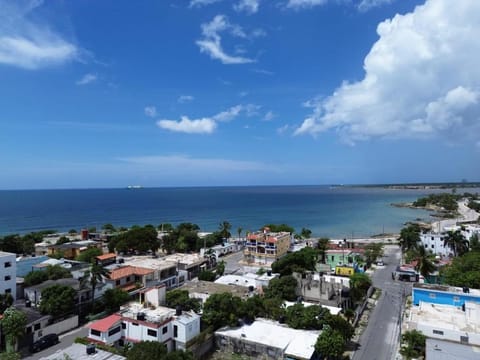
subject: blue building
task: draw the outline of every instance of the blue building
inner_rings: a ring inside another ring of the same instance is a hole
[[[424,302],[428,303],[437,304],[450,305],[459,307],[465,304],[466,300],[480,304],[480,290],[476,289],[463,288],[429,284],[414,284],[412,290],[412,301],[414,305],[418,306],[420,302]]]
[[[25,277],[29,272],[33,271],[33,266],[38,264],[44,261],[49,259],[49,257],[45,256],[28,256],[24,257],[17,257],[16,262],[16,276],[19,277]]]

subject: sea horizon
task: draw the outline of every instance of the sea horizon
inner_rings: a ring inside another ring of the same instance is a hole
[[[295,228],[298,233],[304,227],[310,229],[315,237],[325,236],[333,238],[352,238],[376,235],[382,233],[397,233],[407,221],[432,221],[429,211],[394,207],[392,203],[409,202],[429,193],[442,191],[438,189],[390,189],[383,187],[319,185],[257,185],[255,186],[163,187],[132,189],[125,188],[20,190],[0,190],[0,236],[17,233],[22,234],[49,229],[61,232],[94,227],[100,229],[103,224],[110,223],[117,227],[124,226],[169,223],[176,225],[183,222],[196,223],[204,232],[216,231],[223,220],[232,223],[231,234],[236,236],[238,228],[242,228],[242,232],[258,230],[264,225],[285,223]]]

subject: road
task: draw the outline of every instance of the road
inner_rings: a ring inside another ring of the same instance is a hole
[[[372,277],[373,285],[377,288],[381,289],[382,293],[378,300],[376,305],[369,317],[367,327],[359,339],[360,347],[354,353],[353,360],[384,360],[395,359],[400,333],[400,317],[403,310],[405,295],[411,291],[411,284],[392,280],[391,274],[400,262],[400,250],[398,246],[385,246],[384,266],[377,269]]]
[[[84,337],[88,335],[88,331],[85,327],[81,327],[59,336],[60,343],[56,345],[41,351],[37,353],[33,354],[27,353],[29,352],[22,353],[22,359],[33,360],[38,360],[42,358],[50,355],[54,353],[59,350],[64,349],[70,346],[74,342],[75,338],[80,337]]]

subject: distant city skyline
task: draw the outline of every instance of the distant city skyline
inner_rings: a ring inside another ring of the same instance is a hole
[[[189,0],[94,2],[61,2],[0,0],[0,189],[111,188],[139,185],[147,187],[412,183],[480,181],[480,42],[480,0],[458,0],[453,7],[450,0]]]

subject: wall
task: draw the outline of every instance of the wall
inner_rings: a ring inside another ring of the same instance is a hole
[[[16,255],[11,253],[0,252],[0,294],[4,294],[9,291],[13,298],[16,299]],[[9,263],[10,266],[6,267]]]
[[[459,331],[452,329],[446,329],[439,326],[432,326],[428,323],[416,323],[416,329],[422,332],[426,337],[452,341],[457,343],[461,343],[461,336],[468,336],[468,344],[473,345],[480,346],[480,334],[471,332]],[[443,334],[439,334],[438,332],[443,332]]]
[[[419,305],[420,301],[436,304],[442,304],[447,305],[460,306],[467,301],[472,301],[480,304],[480,296],[471,294],[463,293],[454,293],[450,292],[440,291],[429,289],[420,289],[414,287],[412,290],[412,299],[414,305]]]
[[[66,332],[72,329],[77,328],[79,323],[77,314],[74,316],[66,319],[62,321],[57,322],[47,326],[40,330],[34,332],[34,341],[38,340],[41,337],[52,333],[61,334]]]
[[[29,257],[21,258],[20,260],[16,261],[16,276],[20,277],[24,277],[30,272],[34,269],[32,269],[33,266],[42,262],[49,259],[47,256],[36,256],[34,257]]]

